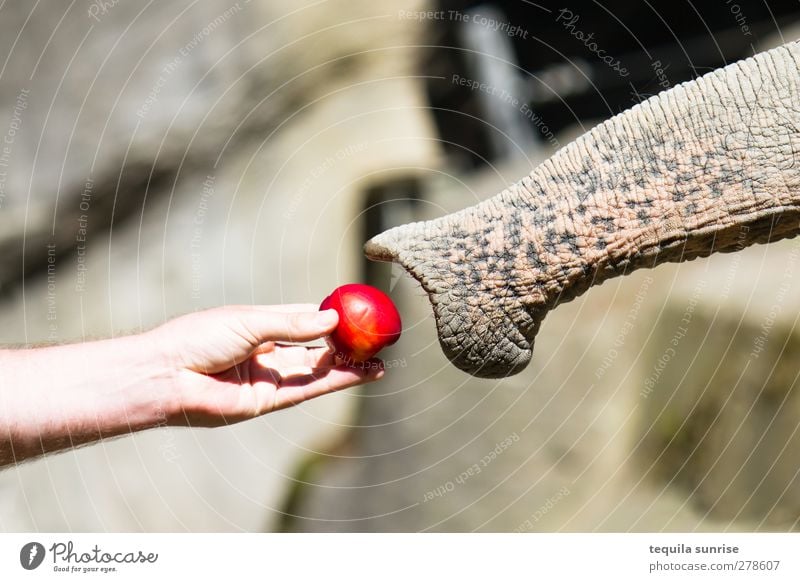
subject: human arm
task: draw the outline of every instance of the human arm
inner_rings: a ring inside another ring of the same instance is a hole
[[[36,456],[158,426],[218,426],[234,423],[297,404],[318,396],[379,378],[384,374],[379,359],[356,368],[338,365],[327,348],[287,345],[282,342],[305,342],[325,336],[335,328],[339,319],[334,311],[317,312],[314,305],[291,305],[283,306],[236,306],[213,309],[182,316],[144,333],[100,341],[27,349],[0,350],[0,468]]]

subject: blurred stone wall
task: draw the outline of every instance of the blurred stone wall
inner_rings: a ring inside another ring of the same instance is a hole
[[[416,285],[388,266],[373,282],[387,287],[402,309],[406,332],[386,355],[389,371],[386,380],[223,430],[160,429],[35,461],[0,473],[0,531],[252,531],[278,529],[297,531],[517,531],[798,529],[797,371],[798,243],[784,242],[612,280],[550,314],[539,335],[533,362],[524,373],[503,381],[474,380],[450,366],[439,350],[428,300]],[[109,336],[154,325],[173,315],[224,303],[317,302],[338,284],[359,279],[364,193],[379,184],[414,175],[422,186],[421,200],[403,220],[430,218],[472,204],[514,182],[542,160],[539,156],[467,176],[448,173],[429,119],[416,59],[426,31],[418,21],[398,18],[398,10],[424,9],[425,3],[241,1],[237,2],[99,3],[4,6],[0,27],[0,137],[0,335],[3,345]],[[576,136],[558,135],[563,145]]]
[[[295,2],[242,0],[235,2],[105,3],[6,5],[0,24],[0,53],[9,56],[0,70],[0,134],[14,132],[0,200],[0,284],[0,340],[4,344],[78,340],[150,327],[174,315],[225,303],[319,302],[334,286],[359,277],[361,237],[358,225],[364,191],[373,184],[436,162],[438,155],[414,65],[414,51],[424,30],[392,17],[392,11],[366,1]],[[225,531],[270,529],[277,520],[297,459],[336,438],[352,413],[354,396],[344,393],[230,428],[214,430],[160,429],[47,458],[0,472],[0,529],[6,531]],[[48,275],[48,257],[58,258]]]

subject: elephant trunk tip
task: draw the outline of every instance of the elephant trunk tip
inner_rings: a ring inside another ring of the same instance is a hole
[[[386,233],[374,237],[367,241],[364,246],[364,252],[367,257],[372,260],[390,262],[398,260],[398,254],[396,246],[387,238]]]

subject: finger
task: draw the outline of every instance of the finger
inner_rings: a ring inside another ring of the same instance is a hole
[[[315,312],[319,311],[319,304],[306,303],[302,304],[282,304],[265,306],[265,310],[270,312],[281,313],[308,312]]]
[[[283,379],[275,395],[274,410],[290,407],[323,395],[380,379],[385,373],[382,368],[359,368],[336,367],[327,369],[323,372],[301,377]]]
[[[334,354],[327,347],[311,347],[277,344],[270,342],[260,348],[256,355],[257,362],[263,366],[276,368],[282,371],[288,368],[302,367],[306,369],[331,367],[336,365]],[[305,373],[310,373],[307,369]]]
[[[338,323],[338,314],[333,310],[305,312],[295,311],[286,312],[272,311],[257,308],[253,309],[238,309],[231,312],[246,333],[257,345],[270,341],[279,341],[302,342],[320,338],[331,333]]]
[[[319,311],[319,304],[307,303],[298,303],[296,304],[255,305],[229,305],[219,309],[224,309],[243,312],[250,311],[258,311],[264,313],[284,313],[307,312],[315,312]]]

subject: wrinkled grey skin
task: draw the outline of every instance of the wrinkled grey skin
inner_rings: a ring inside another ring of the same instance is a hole
[[[519,373],[529,362],[536,333],[546,313],[557,304],[571,300],[605,279],[666,262],[677,262],[795,236],[800,229],[800,109],[800,44],[791,43],[716,71],[662,93],[601,124],[562,149],[519,182],[481,204],[432,221],[404,225],[381,234],[367,242],[364,252],[372,259],[397,261],[424,287],[433,306],[440,343],[447,357],[459,368],[475,376],[493,378]]]

